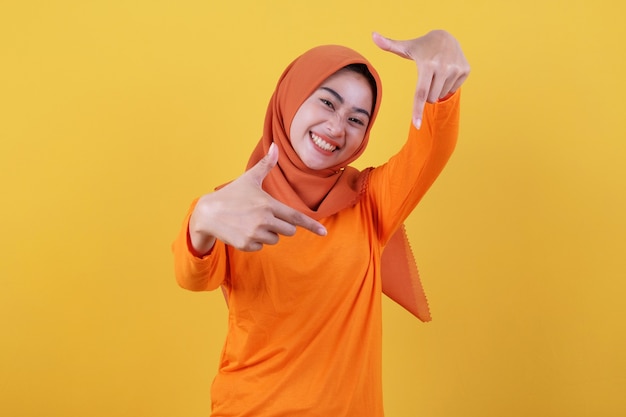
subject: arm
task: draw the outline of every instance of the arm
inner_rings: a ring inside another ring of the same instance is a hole
[[[193,290],[216,289],[225,277],[227,265],[227,254],[226,245],[238,250],[247,251],[258,251],[266,244],[277,244],[281,235],[290,236],[296,232],[297,225],[319,235],[326,235],[326,230],[320,223],[274,199],[262,189],[262,183],[265,177],[278,161],[278,149],[272,145],[269,152],[264,158],[234,181],[214,192],[202,196],[192,205],[177,239],[173,245],[176,279],[182,287]]]
[[[456,39],[446,31],[432,31],[421,37],[405,41],[395,41],[374,33],[373,40],[380,48],[415,62],[419,74],[414,100],[413,117],[408,140],[400,152],[390,159],[388,163],[373,172],[371,180],[373,195],[378,207],[384,208],[385,212],[380,213],[379,233],[382,239],[386,241],[390,235],[410,213],[438,176],[449,158],[455,146],[458,133],[460,87],[469,75],[469,65]]]
[[[393,156],[387,163],[373,170],[370,179],[370,192],[379,208],[379,235],[383,241],[387,241],[391,235],[409,215],[438,177],[449,159],[455,147],[458,134],[460,102],[460,90],[451,96],[434,104],[426,103],[423,112],[423,123],[419,130],[411,123],[407,141],[398,153]]]
[[[213,290],[220,286],[226,278],[227,272],[227,257],[225,245],[215,241],[210,251],[203,256],[199,254],[192,244],[189,232],[189,226],[190,218],[196,207],[198,200],[194,200],[184,220],[177,237],[172,245],[172,250],[174,257],[174,270],[176,280],[181,287],[189,290],[196,291]]]

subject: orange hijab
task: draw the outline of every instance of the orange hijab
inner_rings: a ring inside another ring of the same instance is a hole
[[[317,220],[327,217],[357,203],[364,193],[371,168],[361,171],[348,165],[363,153],[367,145],[370,132],[380,106],[382,90],[380,77],[374,68],[362,55],[351,49],[336,45],[326,45],[313,48],[294,60],[284,71],[269,102],[264,124],[263,135],[250,157],[247,168],[253,167],[267,152],[273,141],[279,148],[279,159],[277,165],[264,179],[262,188],[276,199]],[[293,118],[301,105],[328,77],[349,64],[365,64],[376,81],[377,91],[373,110],[362,144],[350,158],[341,165],[322,170],[312,170],[305,166],[292,147],[288,136]],[[384,251],[382,258],[382,285],[384,293],[424,322],[431,319],[415,262],[403,226],[391,239]]]

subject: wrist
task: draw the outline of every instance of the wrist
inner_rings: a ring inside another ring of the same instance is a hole
[[[215,237],[197,232],[193,232],[188,228],[187,240],[189,252],[196,257],[201,258],[209,254],[214,246],[216,241]]]
[[[215,243],[216,238],[201,227],[204,222],[201,220],[207,218],[206,205],[201,197],[196,205],[189,219],[188,226],[187,235],[188,249],[193,255],[200,258],[207,255],[211,250]]]

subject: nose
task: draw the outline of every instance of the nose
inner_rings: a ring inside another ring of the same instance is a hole
[[[345,123],[343,119],[339,114],[335,113],[328,121],[327,125],[328,131],[331,136],[336,138],[339,137],[343,137],[345,130]]]

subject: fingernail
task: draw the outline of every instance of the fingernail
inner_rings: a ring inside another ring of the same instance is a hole
[[[323,227],[319,227],[321,228],[318,228],[318,234],[321,236],[326,236],[327,234],[327,229]]]
[[[421,118],[414,118],[413,121],[414,126],[419,130],[421,128],[422,120]]]
[[[270,145],[268,152],[269,153],[271,153],[275,146],[276,146],[274,142],[273,141]]]

